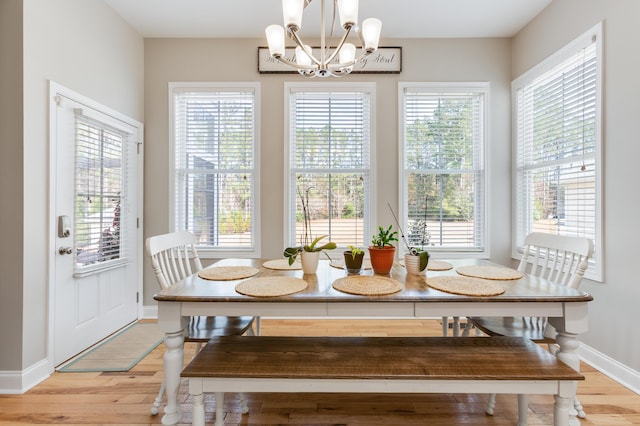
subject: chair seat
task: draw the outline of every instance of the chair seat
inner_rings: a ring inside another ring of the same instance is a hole
[[[213,337],[236,335],[241,335],[247,332],[251,327],[255,318],[251,316],[227,317],[229,316],[197,316],[191,318],[188,328],[188,335],[184,337],[187,342],[207,342]]]
[[[468,319],[474,326],[490,336],[522,337],[533,341],[537,343],[554,343],[554,339],[550,338],[544,336],[545,327],[544,322],[538,322],[529,318],[519,317],[473,317]]]

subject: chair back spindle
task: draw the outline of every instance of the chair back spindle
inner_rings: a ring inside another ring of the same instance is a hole
[[[147,240],[147,250],[150,256],[153,270],[160,285],[163,289],[167,288],[198,271],[202,270],[202,265],[195,246],[196,240],[195,236],[188,232],[177,232],[154,237]]]
[[[540,277],[561,285],[573,288],[577,288],[580,284],[588,265],[588,261],[593,253],[593,243],[590,239],[568,237],[542,233],[531,233],[525,239],[525,249],[518,268],[520,272],[527,272],[532,275]]]

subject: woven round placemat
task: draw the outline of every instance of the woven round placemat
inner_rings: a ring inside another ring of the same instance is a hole
[[[475,265],[470,265],[468,266],[463,266],[456,269],[456,272],[461,275],[492,280],[515,280],[523,277],[523,273],[519,271],[510,268],[497,266]]]
[[[344,260],[332,260],[330,264],[333,267],[339,269],[343,269],[345,268],[345,264]],[[372,269],[371,263],[369,259],[364,259],[362,265],[361,269],[364,270],[368,270]]]
[[[212,267],[201,270],[198,274],[199,277],[208,280],[215,280],[222,281],[233,280],[251,277],[259,272],[256,268],[248,266],[220,266],[218,267]]]
[[[272,297],[290,295],[301,291],[307,288],[308,284],[305,280],[299,278],[289,277],[258,277],[241,282],[236,285],[235,289],[238,293],[249,296],[260,297]]]
[[[345,293],[357,295],[384,295],[396,293],[402,290],[402,284],[396,280],[391,278],[379,276],[368,276],[354,275],[337,279],[332,285],[337,290]]]
[[[453,265],[447,262],[436,260],[432,260],[430,259],[427,265],[427,269],[431,271],[442,271],[449,270],[453,268]]]
[[[262,266],[268,269],[279,270],[298,270],[302,269],[301,262],[296,261],[290,266],[287,259],[284,258],[280,259],[276,259],[265,261]]]
[[[472,277],[460,276],[437,276],[427,278],[427,282],[428,286],[438,290],[453,294],[473,296],[492,296],[502,294],[505,290],[502,286],[495,282]]]

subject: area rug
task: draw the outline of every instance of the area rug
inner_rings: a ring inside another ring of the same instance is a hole
[[[105,372],[128,371],[161,343],[164,336],[156,323],[136,323],[106,339],[93,348],[81,354],[59,369],[60,372]]]

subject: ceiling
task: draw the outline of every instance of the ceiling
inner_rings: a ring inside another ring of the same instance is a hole
[[[376,17],[383,21],[381,38],[464,38],[487,37],[512,37],[553,0],[360,0],[359,21],[369,17]],[[281,0],[103,0],[145,38],[264,38],[264,28],[271,24],[282,24]],[[320,0],[315,0],[306,8],[300,35],[314,36],[319,34]],[[326,6],[330,15],[331,8],[329,0]]]

